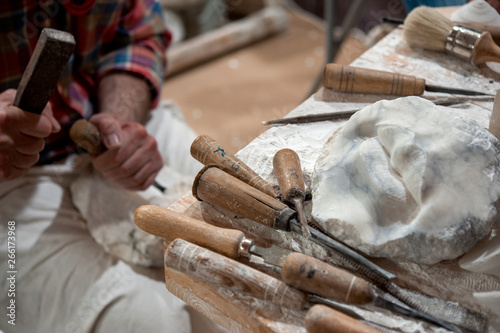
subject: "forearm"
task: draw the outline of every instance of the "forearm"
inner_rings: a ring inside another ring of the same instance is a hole
[[[98,85],[98,107],[99,113],[109,113],[124,121],[133,121],[143,123],[147,120],[147,116],[151,107],[151,95],[150,88],[147,82],[143,79],[125,72],[115,72],[107,75],[101,79]]]

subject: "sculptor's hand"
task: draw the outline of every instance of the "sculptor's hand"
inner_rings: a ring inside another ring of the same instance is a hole
[[[17,178],[22,176],[39,160],[39,153],[43,150],[45,143],[44,139],[52,133],[60,131],[60,126],[55,118],[53,117],[52,110],[48,103],[40,115],[24,111],[12,105],[16,94],[16,90],[11,89],[0,93],[0,182]]]
[[[132,190],[144,190],[153,183],[157,174],[163,165],[163,161],[157,147],[156,141],[152,136],[148,134],[144,126],[139,123],[119,119],[110,114],[97,114],[90,118],[90,122],[97,126],[103,139],[104,144],[108,150],[98,156],[90,157],[94,166],[104,177],[112,180],[127,189]]]

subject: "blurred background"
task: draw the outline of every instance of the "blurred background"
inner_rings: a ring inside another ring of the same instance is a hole
[[[161,98],[175,101],[182,111],[187,121],[197,133],[211,136],[229,151],[235,153],[265,130],[260,122],[283,117],[318,89],[318,80],[326,63],[327,54],[332,56],[331,61],[347,65],[397,26],[381,22],[383,17],[402,18],[406,17],[406,9],[400,0],[345,1],[316,0],[162,0],[166,18],[175,38],[168,53],[169,67]],[[326,36],[332,34],[334,50],[327,50]],[[328,8],[333,15],[327,16]]]

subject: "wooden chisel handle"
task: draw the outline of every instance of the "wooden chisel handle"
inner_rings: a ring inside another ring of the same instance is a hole
[[[401,96],[422,95],[425,90],[425,80],[413,76],[376,70],[353,67],[331,63],[326,65],[323,74],[323,86],[330,89],[341,92],[350,93],[380,94]]]
[[[163,207],[148,205],[143,205],[136,209],[134,216],[134,223],[141,229],[156,236],[164,238],[171,241],[177,238],[180,238],[210,249],[230,258],[237,259],[240,254],[240,245],[245,237],[244,233],[238,230],[220,228]]]
[[[347,315],[326,306],[317,304],[310,308],[305,318],[305,326],[308,333],[382,333],[378,330],[366,325],[355,319]]]
[[[306,193],[299,157],[292,149],[280,149],[275,155],[273,159],[273,169],[276,177],[283,197],[285,201],[290,202],[297,198],[304,201]]]
[[[279,194],[275,191],[273,187],[256,173],[248,166],[235,156],[227,152],[214,140],[208,136],[204,135],[201,135],[193,141],[190,150],[192,156],[201,163],[205,165],[215,164],[224,171],[257,189],[275,198],[279,198]]]
[[[253,220],[269,227],[283,230],[287,230],[289,220],[295,213],[292,209],[280,201],[260,191],[223,171],[215,165],[210,165],[203,168],[198,174],[195,179],[192,190],[193,195],[199,200],[209,202],[239,215]]]
[[[48,28],[42,29],[42,31],[26,69],[23,74],[17,90],[13,105],[25,111],[39,114],[43,111],[57,85],[58,80],[67,65],[75,46],[75,42],[74,38],[70,33]]]
[[[256,298],[268,301],[284,307],[296,310],[303,310],[307,303],[307,295],[289,286],[277,279],[250,267],[206,249],[180,239],[176,239],[167,248],[165,254],[165,263],[166,267],[185,273],[204,282],[218,286],[227,288],[237,292],[248,294]]]
[[[86,150],[92,155],[98,155],[107,150],[102,142],[101,135],[97,127],[91,123],[84,119],[78,119],[72,126],[70,130],[70,136],[73,141],[80,147]]]
[[[315,294],[326,298],[330,298],[348,304],[367,304],[374,300],[375,295],[372,289],[368,283],[345,271],[332,266],[306,255],[299,253],[291,253],[286,258],[283,264],[281,273],[283,281],[289,285],[303,291]]]

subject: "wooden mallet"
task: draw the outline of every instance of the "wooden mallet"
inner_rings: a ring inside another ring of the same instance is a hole
[[[42,31],[33,53],[20,81],[13,105],[23,110],[29,112],[39,114],[43,111],[57,85],[58,80],[66,66],[75,47],[75,42],[74,38],[70,33],[48,28],[42,29]]]

